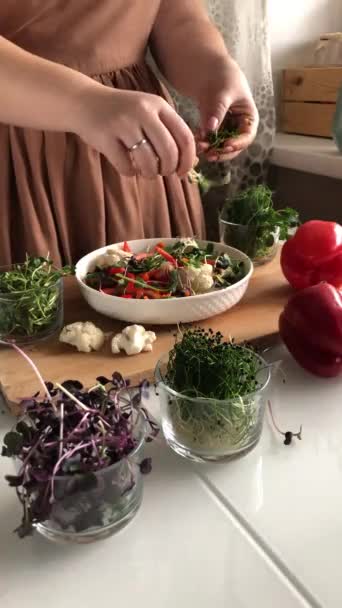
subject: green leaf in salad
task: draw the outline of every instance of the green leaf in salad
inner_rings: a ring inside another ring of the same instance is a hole
[[[165,262],[161,255],[156,253],[152,256],[149,256],[139,261],[133,254],[128,262],[127,269],[129,272],[138,273],[144,273],[159,268],[162,263]]]
[[[120,274],[115,275],[123,285],[130,283],[132,283],[138,287],[143,288],[149,289],[153,291],[159,292],[163,292],[167,293],[171,290],[168,288],[164,289],[159,287],[157,288],[144,281],[140,279],[133,279],[129,278],[124,275]]]

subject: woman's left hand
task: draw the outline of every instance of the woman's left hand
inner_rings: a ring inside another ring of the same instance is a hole
[[[201,128],[197,136],[197,146],[199,154],[205,154],[208,161],[224,161],[233,159],[250,145],[256,137],[259,121],[259,115],[246,77],[236,63],[232,59],[228,67],[225,71],[224,77],[213,74],[207,87],[199,102],[201,121]],[[207,132],[217,131],[229,115],[238,132],[236,137],[228,139],[220,151],[212,150],[206,140]]]

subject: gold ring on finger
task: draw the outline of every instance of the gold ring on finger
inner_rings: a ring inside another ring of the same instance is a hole
[[[141,139],[130,147],[128,147],[129,154],[133,152],[142,146],[146,144],[149,144],[149,141],[145,138],[141,138]]]

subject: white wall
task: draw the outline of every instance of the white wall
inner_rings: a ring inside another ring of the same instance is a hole
[[[342,31],[342,0],[269,0],[269,18],[271,37],[273,71],[277,96],[279,92],[279,87],[281,70],[286,67],[309,64],[312,60],[312,55],[315,44],[321,34],[331,32]]]

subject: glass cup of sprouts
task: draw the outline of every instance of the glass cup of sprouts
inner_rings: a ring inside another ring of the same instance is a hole
[[[254,266],[259,266],[272,261],[276,254],[279,244],[280,230],[278,226],[271,230],[258,228],[252,225],[237,224],[232,222],[227,221],[221,216],[219,220],[220,228],[220,238],[221,242],[245,253],[253,262]]]
[[[68,267],[60,270],[55,269],[50,259],[26,257],[25,262],[5,267],[0,267],[0,339],[9,342],[26,345],[49,337],[61,329],[63,322],[63,277],[72,272]]]
[[[176,453],[191,460],[199,462],[214,461],[224,461],[245,455],[257,445],[261,435],[265,409],[269,395],[271,369],[264,359],[251,349],[231,343],[222,343],[224,353],[218,353],[223,364],[215,364],[215,356],[211,359],[200,344],[194,345],[197,351],[192,354],[184,348],[182,353],[182,343],[177,343],[176,348],[181,344],[181,348],[175,354],[175,348],[170,354],[161,358],[156,367],[155,374],[160,402],[163,433],[168,444]],[[234,367],[231,377],[228,372],[224,378],[224,359]],[[236,378],[236,371],[241,368],[241,378]],[[187,366],[182,360],[184,355],[187,359]],[[206,368],[205,356],[208,360]],[[211,364],[217,368],[210,368]],[[213,333],[212,338],[217,339]]]
[[[252,260],[255,266],[261,265],[271,261],[276,255],[280,241],[286,241],[299,224],[298,212],[292,208],[276,209],[273,200],[273,193],[266,185],[260,184],[237,192],[231,199],[227,200],[222,210],[219,220],[220,238],[222,242],[243,252]]]
[[[13,487],[22,506],[22,519],[15,531],[21,539],[30,535],[36,530],[48,539],[56,542],[84,544],[106,538],[117,532],[133,519],[141,504],[143,493],[143,476],[151,471],[151,458],[144,458],[145,443],[152,440],[158,432],[158,427],[142,404],[142,398],[147,397],[149,384],[145,381],[134,387],[116,371],[110,379],[101,376],[94,387],[86,390],[78,380],[68,380],[60,384],[44,383],[36,369],[45,394],[44,398],[35,397],[23,400],[20,405],[24,413],[13,429],[3,438],[2,455],[14,459],[17,475],[5,475],[8,484]]]
[[[107,467],[92,472],[91,476],[72,476],[68,475],[56,476],[53,489],[54,493],[54,501],[48,519],[36,525],[37,531],[50,540],[61,542],[70,542],[82,544],[104,539],[110,537],[128,524],[135,516],[141,505],[143,494],[143,477],[140,464],[143,459],[146,435],[146,421],[141,411],[134,411],[133,432],[135,446],[129,454],[117,462]],[[76,454],[75,459],[75,467],[79,464]]]

